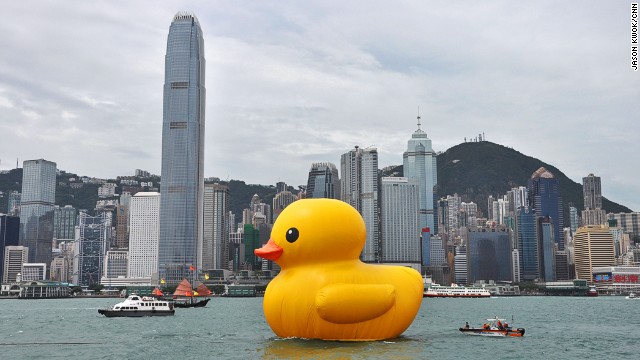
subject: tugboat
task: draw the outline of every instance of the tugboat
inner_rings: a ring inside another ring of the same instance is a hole
[[[598,295],[598,293],[595,286],[589,286],[589,288],[586,294],[586,296],[591,297],[597,297]]]
[[[488,319],[486,323],[480,328],[470,328],[467,322],[464,327],[458,329],[464,334],[471,335],[483,336],[498,337],[520,337],[524,336],[525,332],[525,328],[519,328],[515,329],[511,327],[506,323],[505,324],[505,319],[500,319],[497,317]]]
[[[173,316],[175,312],[173,305],[167,301],[159,300],[153,297],[142,297],[132,293],[126,300],[107,309],[99,309],[98,313],[106,316],[107,317],[132,317],[155,316]]]

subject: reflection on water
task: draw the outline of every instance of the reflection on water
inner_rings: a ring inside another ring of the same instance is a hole
[[[266,342],[262,356],[263,359],[415,359],[419,358],[424,359],[428,359],[427,352],[424,344],[417,340],[404,337],[386,341],[376,341],[348,342],[313,340],[294,338],[280,339],[276,338]]]

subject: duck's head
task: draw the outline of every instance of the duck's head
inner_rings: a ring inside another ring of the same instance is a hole
[[[350,205],[342,201],[331,199],[303,199],[295,202],[286,207],[277,218],[271,232],[271,237],[268,243],[261,248],[254,251],[256,255],[276,262],[283,268],[311,263],[331,261],[353,260],[358,258],[364,245],[366,237],[366,231],[364,222],[360,214]]]

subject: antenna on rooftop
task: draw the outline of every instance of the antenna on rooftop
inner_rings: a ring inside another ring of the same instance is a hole
[[[418,130],[420,130],[421,122],[420,112],[419,105],[418,106],[418,113],[417,120]]]

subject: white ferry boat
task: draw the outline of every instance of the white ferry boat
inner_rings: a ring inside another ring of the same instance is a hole
[[[465,287],[454,284],[450,286],[441,286],[441,285],[432,283],[426,290],[423,296],[426,297],[443,297],[466,298],[488,298],[492,295],[489,291],[483,288]]]
[[[107,309],[99,309],[98,312],[107,317],[132,317],[155,316],[170,316],[174,315],[175,311],[173,304],[167,301],[159,300],[154,297],[142,297],[132,293],[126,300]]]

